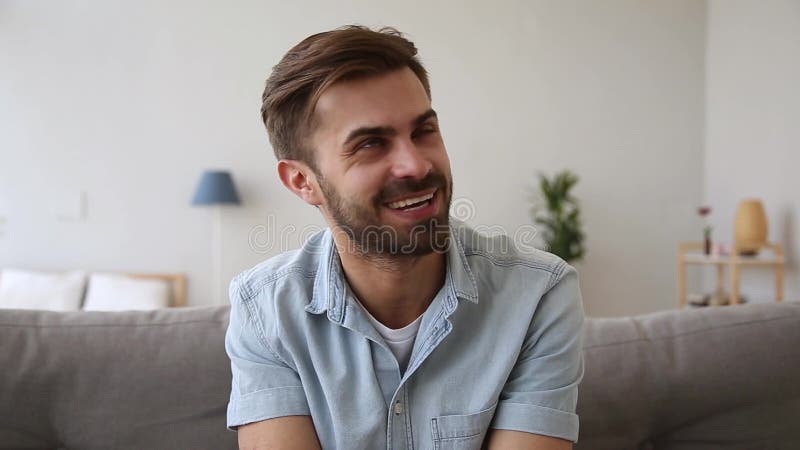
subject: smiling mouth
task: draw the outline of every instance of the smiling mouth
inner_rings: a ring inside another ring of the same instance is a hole
[[[435,190],[433,192],[423,195],[387,203],[384,205],[391,209],[401,211],[410,211],[423,208],[430,204],[436,192]]]

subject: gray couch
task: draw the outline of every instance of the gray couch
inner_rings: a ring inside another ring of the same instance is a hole
[[[230,383],[229,365],[223,346],[228,307],[206,307],[123,313],[0,311],[0,449],[223,449],[236,447],[236,435],[225,428],[225,413]],[[579,393],[580,437],[575,449],[800,449],[800,303],[746,305],[663,312],[635,317],[587,320],[585,347],[586,374]]]

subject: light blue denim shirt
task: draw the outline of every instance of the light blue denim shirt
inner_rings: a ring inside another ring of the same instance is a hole
[[[577,271],[555,255],[540,250],[520,251],[507,236],[484,236],[452,217],[445,283],[423,316],[407,370],[401,374],[398,361],[347,290],[340,262],[329,228],[311,237],[301,249],[278,255],[235,277],[230,285],[231,313],[225,342],[232,369],[232,388],[227,416],[228,427],[289,415],[310,415],[323,449],[480,449],[489,428],[523,431],[577,441],[579,421],[575,412],[579,383],[583,377],[582,328],[584,317]]]

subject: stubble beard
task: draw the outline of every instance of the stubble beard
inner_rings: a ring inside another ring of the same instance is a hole
[[[380,210],[385,207],[383,203],[384,196],[379,194],[369,206],[350,201],[341,196],[334,187],[318,174],[318,181],[327,203],[327,209],[338,230],[333,231],[344,233],[352,247],[348,250],[368,258],[379,259],[394,259],[407,257],[411,258],[427,255],[434,252],[445,252],[449,244],[449,212],[452,196],[452,179],[448,180],[442,174],[430,175],[419,182],[398,182],[407,186],[406,192],[414,192],[437,186],[445,195],[443,207],[437,215],[412,226],[409,230],[398,230],[394,226],[380,223]]]

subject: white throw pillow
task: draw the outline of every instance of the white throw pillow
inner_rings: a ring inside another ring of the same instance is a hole
[[[169,307],[170,287],[166,281],[150,279],[140,279],[117,274],[94,273],[90,275],[86,298],[83,306],[83,310],[110,311],[135,310],[148,310]]]
[[[57,273],[10,269],[5,269],[0,272],[0,308],[11,309],[29,309],[62,311],[79,310],[86,282],[86,274],[80,271]]]

